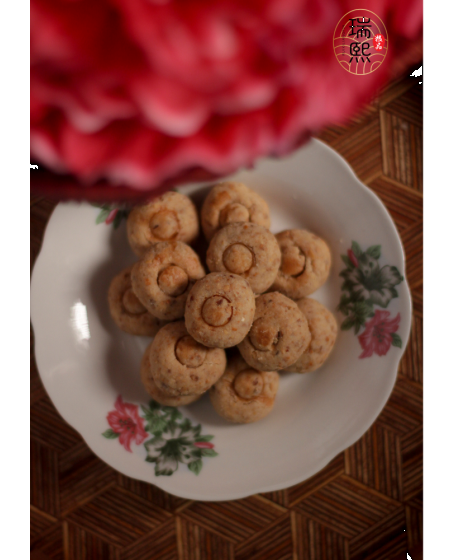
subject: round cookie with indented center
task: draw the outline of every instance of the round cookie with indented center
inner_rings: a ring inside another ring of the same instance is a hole
[[[272,371],[259,371],[250,367],[241,356],[237,355],[229,360],[225,373],[211,388],[209,393],[211,401],[217,413],[228,421],[239,423],[249,423],[257,421],[263,418],[271,412],[279,386],[279,373]]]
[[[207,266],[213,272],[230,272],[244,277],[256,294],[263,293],[271,286],[277,275],[281,259],[281,252],[276,238],[268,229],[254,223],[231,223],[217,232],[211,240],[207,253]]]
[[[209,274],[195,284],[188,297],[185,312],[185,322],[188,332],[198,341],[206,346],[213,347],[226,348],[234,346],[243,340],[250,328],[253,320],[255,309],[255,296],[247,281],[240,276],[221,272],[216,272]]]
[[[185,195],[173,191],[165,193],[146,205],[134,207],[129,214],[127,221],[127,234],[130,245],[136,255],[140,257],[155,243],[163,241],[181,241],[190,244],[199,234],[199,225],[197,211],[192,201]]]
[[[281,264],[276,278],[272,286],[272,290],[276,290],[293,299],[299,299],[313,293],[327,281],[331,264],[331,256],[329,248],[325,241],[309,231],[293,229],[284,231],[276,235],[281,251]]]
[[[150,343],[143,356],[141,363],[140,373],[142,382],[146,390],[153,399],[164,406],[171,406],[175,407],[179,406],[183,406],[194,402],[200,398],[201,394],[180,396],[170,396],[164,391],[158,388],[154,380],[150,362],[150,351],[152,343]]]
[[[242,183],[236,182],[225,182],[216,185],[212,188],[205,200],[201,212],[201,224],[206,238],[209,242],[214,234],[220,229],[231,223],[238,222],[249,222],[258,224],[266,228],[270,228],[270,214],[268,206],[263,198]]]
[[[219,348],[208,348],[199,343],[188,334],[183,321],[179,321],[165,326],[156,335],[151,345],[149,354],[150,366],[150,374],[159,390],[168,395],[173,397],[201,394],[209,389],[219,378],[223,374],[226,364],[226,358],[224,350]]]
[[[125,269],[116,276],[115,276],[110,285],[108,292],[108,300],[110,312],[113,319],[119,328],[127,333],[139,336],[148,336],[153,337],[166,322],[161,320],[150,314],[137,298],[132,289],[131,284],[131,266]]]
[[[252,367],[260,370],[271,371],[284,369],[294,363],[307,347],[310,341],[310,334],[307,320],[295,302],[277,292],[260,295],[256,299],[256,309],[253,324],[247,336],[238,346],[240,352],[247,363]]]
[[[310,343],[307,348],[301,355],[294,364],[290,365],[286,370],[292,372],[305,373],[313,371],[321,367],[331,353],[335,343],[338,329],[335,317],[322,303],[310,298],[304,298],[296,302],[299,308],[305,316],[308,322],[311,338]]]
[[[182,242],[175,242],[161,242],[152,246],[139,262],[134,265],[131,274],[132,288],[138,299],[151,314],[160,319],[170,321],[183,317],[187,296],[194,282],[206,275],[198,256],[189,246]]]

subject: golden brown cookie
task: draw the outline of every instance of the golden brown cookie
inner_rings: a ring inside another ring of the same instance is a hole
[[[210,399],[217,413],[228,421],[240,423],[249,423],[257,421],[263,418],[271,412],[279,385],[279,373],[270,371],[265,372],[253,369],[244,361],[242,357],[237,355],[229,360],[225,373],[210,390]]]
[[[201,223],[206,239],[210,241],[214,234],[221,228],[231,223],[238,222],[253,222],[266,228],[270,228],[270,215],[268,206],[263,198],[242,183],[236,182],[225,182],[216,185],[212,188],[205,200],[201,212]]]
[[[307,320],[311,336],[310,344],[294,364],[290,365],[286,370],[292,372],[305,373],[313,371],[320,367],[326,361],[334,346],[336,340],[338,328],[335,317],[322,303],[310,298],[304,298],[296,302],[299,308],[305,316]]]
[[[131,275],[132,265],[115,276],[110,285],[108,292],[108,300],[110,312],[113,319],[120,329],[132,335],[153,337],[166,322],[161,320],[150,314],[137,298],[132,289],[131,284]]]
[[[140,261],[134,265],[131,274],[132,288],[137,297],[150,313],[160,319],[170,321],[183,317],[187,296],[194,283],[206,274],[196,253],[185,243],[177,241],[175,242],[161,242],[153,245]]]
[[[170,396],[183,396],[201,394],[209,389],[219,378],[223,374],[226,364],[226,357],[223,349],[206,347],[196,341],[188,334],[183,321],[179,321],[165,326],[158,332],[153,341],[149,352],[150,368],[153,379],[159,390]]]
[[[228,348],[236,345],[247,335],[253,320],[255,308],[255,299],[254,294],[246,280],[240,276],[221,272],[217,272],[209,274],[195,284],[188,297],[185,312],[185,322],[188,332],[198,341],[208,347]]]
[[[311,294],[325,283],[329,274],[331,263],[331,256],[329,248],[325,241],[309,231],[293,229],[284,231],[276,235],[282,255],[280,268],[271,289],[278,291],[290,298],[296,300]]]
[[[238,346],[240,352],[245,360],[250,366],[259,370],[272,371],[284,369],[294,363],[307,347],[310,341],[310,334],[307,321],[295,302],[277,292],[264,294],[256,298],[256,310],[252,327],[248,335]]]
[[[230,272],[244,277],[256,294],[263,293],[271,286],[277,275],[281,259],[281,252],[276,238],[268,229],[254,223],[243,223],[232,223],[221,229],[215,234],[210,243],[207,253],[207,266],[213,272]]]
[[[150,350],[153,343],[150,343],[143,355],[140,371],[142,383],[147,391],[155,401],[165,406],[183,406],[194,402],[200,398],[201,394],[181,396],[169,396],[166,392],[159,389],[154,380],[150,363]]]
[[[173,191],[165,193],[146,205],[133,208],[130,213],[127,220],[127,234],[130,245],[135,254],[140,257],[155,243],[162,241],[181,241],[190,244],[198,235],[199,227],[197,211],[191,200],[185,195]]]

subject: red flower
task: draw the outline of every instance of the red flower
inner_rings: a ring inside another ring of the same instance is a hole
[[[380,356],[387,354],[392,343],[392,334],[398,330],[400,319],[400,314],[398,313],[395,319],[387,320],[391,313],[387,311],[376,310],[373,318],[366,323],[364,332],[358,337],[364,352],[358,357],[362,358],[371,357],[375,353]]]
[[[110,225],[114,220],[118,212],[118,208],[114,208],[116,209],[111,210],[108,215],[105,221],[106,225]]]
[[[122,397],[119,395],[115,403],[116,411],[109,412],[106,419],[114,432],[120,434],[119,441],[127,451],[131,452],[130,444],[132,440],[139,446],[147,437],[147,433],[144,429],[143,419],[138,415],[138,406],[123,402]]]
[[[229,174],[242,167],[251,166],[259,156],[280,156],[288,153],[325,125],[344,121],[361,108],[388,78],[391,64],[404,59],[409,65],[421,41],[423,13],[421,0],[377,0],[367,4],[386,24],[390,43],[386,59],[378,70],[360,78],[345,71],[336,60],[333,50],[333,33],[340,18],[359,4],[351,0],[140,0],[80,0],[75,2],[48,0],[31,0],[31,157],[54,171],[76,175],[86,186],[102,178],[143,192],[190,179],[195,180]],[[62,197],[61,185],[47,184]]]
[[[358,266],[358,261],[352,249],[348,249],[347,253],[348,255],[348,257],[353,265],[357,268]]]
[[[207,448],[211,449],[214,448],[214,444],[213,444],[209,442],[194,442],[194,444],[196,447],[203,448]]]

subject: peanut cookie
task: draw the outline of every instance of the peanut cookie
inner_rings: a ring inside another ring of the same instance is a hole
[[[254,294],[246,280],[240,276],[221,272],[217,272],[209,274],[195,284],[192,289],[187,300],[185,312],[185,323],[189,333],[198,341],[209,347],[227,348],[234,346],[243,340],[250,328],[253,320],[255,309],[255,299]]]
[[[271,290],[276,290],[293,299],[299,299],[313,293],[327,281],[331,264],[331,256],[329,248],[325,241],[309,231],[293,229],[284,231],[276,235],[282,253],[280,268]]]
[[[337,335],[338,327],[334,316],[324,305],[313,299],[309,298],[304,298],[296,302],[299,308],[305,316],[307,320],[311,336],[310,344],[294,364],[285,369],[292,372],[305,373],[313,371],[320,367],[327,359],[334,346]]]
[[[279,269],[281,258],[281,252],[276,238],[268,229],[254,223],[231,223],[217,232],[211,240],[207,254],[207,266],[213,272],[231,272],[245,278],[255,293],[263,293],[270,287],[275,279]]]
[[[154,380],[152,373],[150,362],[150,350],[153,343],[150,343],[145,352],[142,359],[140,371],[141,375],[141,379],[145,388],[154,400],[165,406],[174,406],[174,407],[187,405],[195,401],[200,398],[201,394],[181,396],[171,396],[159,389]]]
[[[221,228],[233,222],[253,222],[266,228],[270,228],[270,215],[268,206],[263,198],[242,183],[236,182],[225,182],[216,185],[212,188],[205,200],[201,212],[201,224],[206,238],[209,242],[214,234]]]
[[[132,335],[153,337],[166,322],[161,320],[150,314],[137,298],[132,289],[131,284],[131,275],[132,265],[113,278],[108,291],[108,300],[111,316],[120,329]]]
[[[191,200],[186,196],[177,192],[167,192],[146,205],[133,208],[130,213],[127,220],[127,234],[130,245],[135,254],[140,257],[155,243],[162,241],[179,241],[190,243],[198,236],[199,230],[197,211]]]
[[[210,390],[210,399],[217,413],[228,421],[239,423],[249,423],[257,421],[263,418],[271,412],[279,385],[279,374],[271,371],[260,371],[253,369],[244,361],[242,357],[237,355],[229,360],[225,373]]]
[[[256,298],[256,310],[252,327],[248,335],[238,346],[240,352],[245,360],[250,366],[259,370],[271,371],[284,369],[294,363],[307,347],[310,341],[310,334],[307,320],[298,307],[296,303],[278,292],[264,294]]]
[[[131,274],[132,288],[138,299],[151,314],[160,319],[169,321],[182,318],[184,314],[186,299],[191,288],[196,281],[204,276],[205,272],[196,253],[187,244],[176,240],[175,242],[161,242],[152,246],[139,262],[134,265]]]
[[[153,374],[153,379],[158,389],[167,395],[176,397],[201,394],[209,389],[219,378],[224,372],[226,365],[226,357],[223,349],[206,347],[196,341],[188,334],[183,321],[179,321],[165,326],[158,332],[153,341],[149,352],[150,370]]]

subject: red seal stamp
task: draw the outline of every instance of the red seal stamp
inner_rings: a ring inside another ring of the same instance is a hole
[[[382,50],[383,48],[384,42],[384,38],[382,34],[377,34],[376,36],[375,34],[373,41],[375,50]]]
[[[350,73],[358,75],[366,75],[378,69],[386,57],[388,48],[388,37],[386,28],[381,19],[372,10],[362,9],[356,9],[350,11],[341,18],[334,31],[333,42],[335,56],[342,67]]]

